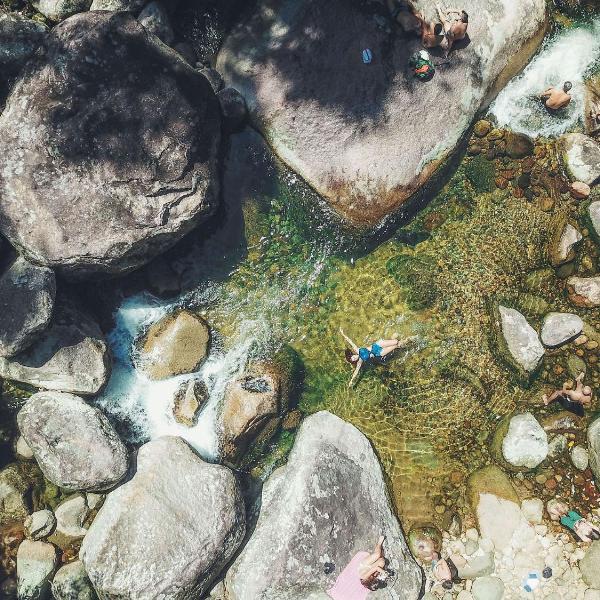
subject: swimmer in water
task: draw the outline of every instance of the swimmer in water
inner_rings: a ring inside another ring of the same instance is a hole
[[[383,358],[391,353],[395,350],[400,348],[415,340],[417,337],[412,337],[401,340],[397,339],[383,340],[379,340],[371,345],[366,347],[358,347],[344,332],[340,327],[340,332],[352,350],[346,349],[346,358],[355,368],[348,387],[352,387],[361,370],[362,366],[375,358]]]

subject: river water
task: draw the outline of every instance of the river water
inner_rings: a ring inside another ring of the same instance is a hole
[[[394,496],[408,523],[421,519],[444,501],[443,482],[450,471],[463,474],[488,461],[488,438],[499,418],[540,392],[516,387],[498,360],[491,342],[487,297],[501,295],[531,304],[531,295],[522,285],[528,274],[547,266],[545,247],[552,218],[537,203],[500,195],[479,194],[469,182],[472,159],[466,159],[448,185],[412,223],[394,237],[370,246],[337,227],[313,192],[275,159],[257,133],[247,130],[231,137],[223,183],[224,206],[210,224],[198,230],[182,251],[173,250],[167,257],[185,287],[181,297],[165,302],[144,293],[127,298],[119,308],[109,340],[115,357],[115,372],[97,403],[117,422],[126,425],[133,443],[169,433],[183,436],[208,460],[218,460],[216,417],[226,382],[243,370],[248,360],[265,357],[287,343],[302,357],[306,372],[300,407],[304,414],[326,408],[355,424],[371,439],[390,479]],[[581,116],[583,75],[596,65],[600,52],[600,19],[552,35],[522,75],[511,81],[489,110],[501,125],[536,136],[552,136],[577,128]],[[216,335],[210,356],[198,373],[151,383],[136,368],[136,340],[148,326],[175,308],[184,306],[206,317]],[[352,372],[343,359],[344,344],[338,332],[341,326],[359,344],[396,335],[418,337],[417,343],[385,365],[366,371],[354,391],[346,386]],[[211,396],[194,429],[177,424],[172,415],[173,396],[179,384],[192,377],[204,380]],[[574,102],[563,118],[549,117],[530,96],[566,78],[575,83]],[[546,289],[544,302],[568,309],[559,293]]]

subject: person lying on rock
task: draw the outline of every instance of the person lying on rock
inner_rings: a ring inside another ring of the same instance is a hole
[[[466,38],[469,21],[468,13],[464,10],[450,8],[444,11],[437,5],[438,14],[444,30],[444,40],[441,44],[447,57],[455,43]]]
[[[387,5],[392,17],[400,26],[405,33],[410,34],[421,35],[422,23],[411,0],[386,0]]]
[[[578,512],[571,510],[564,502],[554,499],[547,502],[547,510],[552,520],[559,521],[564,526],[576,534],[579,539],[584,542],[591,542],[600,539],[600,530],[595,526],[581,516]]]
[[[575,382],[576,384],[574,389],[570,389],[568,382],[563,383],[562,389],[554,391],[549,397],[545,394],[543,396],[543,401],[546,406],[554,401],[558,401],[563,408],[581,417],[584,416],[584,408],[590,408],[592,400],[593,394],[591,387],[583,384],[584,373],[580,373]]]
[[[440,558],[439,553],[436,558],[433,559],[432,564],[432,572],[435,579],[442,584],[443,589],[452,589],[454,583],[460,583],[461,580],[458,575],[458,569],[452,558],[449,557],[445,559]]]
[[[346,349],[345,354],[346,361],[355,366],[354,371],[349,383],[348,388],[353,386],[360,372],[361,368],[375,358],[379,359],[383,359],[395,350],[405,346],[417,338],[412,337],[401,340],[397,339],[383,340],[378,340],[371,345],[366,347],[359,347],[346,335],[340,326],[340,333],[349,345],[351,349]]]
[[[549,88],[540,94],[540,98],[547,109],[551,111],[557,111],[564,108],[570,104],[572,97],[568,92],[572,89],[572,83],[568,81],[564,83],[562,90],[554,87]]]
[[[383,550],[384,536],[380,536],[373,553],[363,551],[356,554],[338,577],[333,587],[328,590],[328,595],[335,600],[365,600],[370,591],[375,591],[384,584],[389,575],[386,569],[386,561]]]

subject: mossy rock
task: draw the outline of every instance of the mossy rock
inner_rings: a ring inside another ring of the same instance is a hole
[[[493,163],[482,156],[478,155],[469,160],[465,166],[465,174],[477,194],[482,194],[492,192],[495,188],[496,171]]]
[[[468,501],[474,512],[476,512],[479,502],[480,494],[485,493],[491,494],[497,497],[519,504],[519,498],[515,489],[506,473],[496,465],[488,465],[472,473],[467,480],[466,496]]]
[[[543,316],[551,310],[551,304],[541,297],[530,293],[523,292],[518,295],[515,301],[516,306],[520,312],[521,312],[529,319],[535,319]]]
[[[516,473],[519,472],[527,472],[533,470],[525,467],[522,468],[512,465],[505,460],[502,450],[503,441],[508,432],[511,420],[515,415],[520,414],[518,410],[506,416],[500,421],[491,439],[489,446],[490,455],[503,470]]]
[[[549,268],[543,268],[531,272],[525,277],[524,286],[531,292],[535,294],[542,292],[554,284],[555,279],[555,273],[553,269]]]
[[[297,406],[305,375],[305,371],[303,362],[298,352],[288,345],[284,345],[281,349],[274,354],[269,361],[271,370],[276,371],[280,378],[283,387],[282,394],[289,399],[286,411],[292,410]]]

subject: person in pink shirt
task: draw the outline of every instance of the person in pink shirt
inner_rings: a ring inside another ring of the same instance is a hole
[[[383,550],[384,537],[380,536],[373,554],[363,551],[356,554],[338,577],[333,587],[328,592],[329,596],[335,600],[365,600],[370,592],[375,590],[387,579],[388,574],[385,568],[386,561]]]

